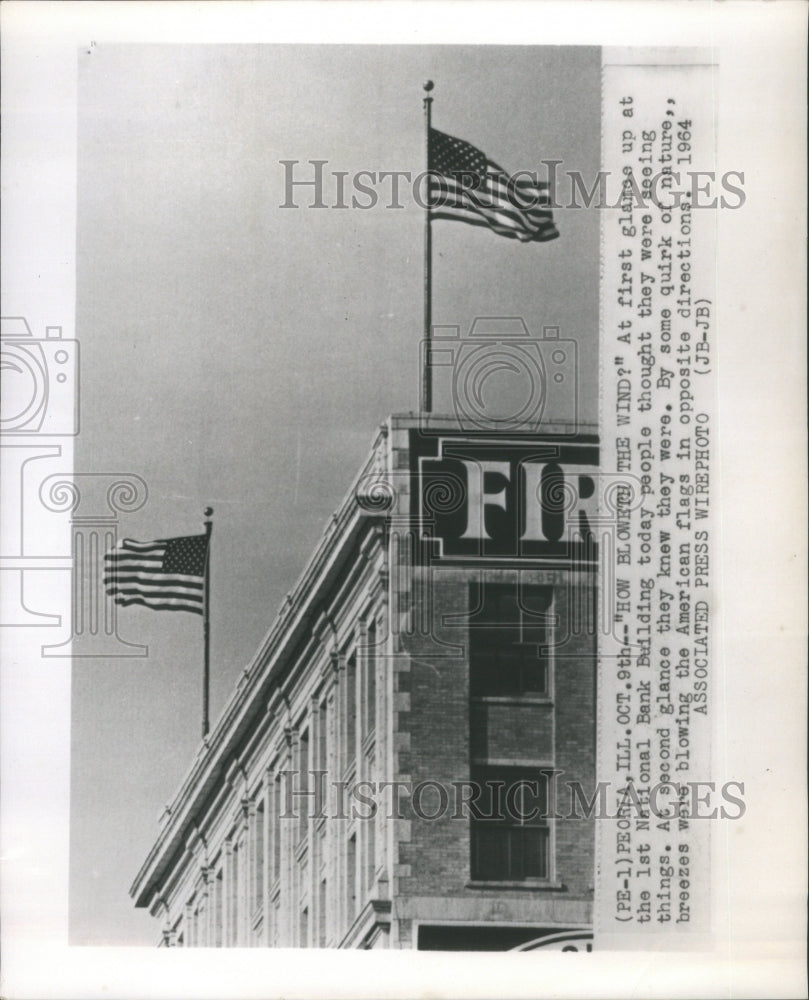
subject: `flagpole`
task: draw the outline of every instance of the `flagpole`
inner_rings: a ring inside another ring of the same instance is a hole
[[[420,410],[425,413],[432,412],[432,360],[431,356],[432,336],[432,322],[431,279],[432,259],[431,218],[429,206],[425,210],[424,247],[424,345]],[[426,157],[427,171],[430,171],[429,149],[431,122],[431,106],[433,99],[430,94],[435,84],[429,80],[422,86],[426,94],[423,101],[426,131]]]
[[[207,541],[206,548],[203,596],[203,625],[204,647],[203,682],[202,733],[203,740],[207,738],[209,730],[209,699],[210,677],[210,659],[209,655],[210,637],[209,604],[210,596],[210,548],[212,529],[212,521],[213,509],[207,506],[204,511],[205,519],[204,524]]]

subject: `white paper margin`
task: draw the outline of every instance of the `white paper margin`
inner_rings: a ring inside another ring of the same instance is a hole
[[[381,4],[189,3],[5,3],[2,8],[3,140],[3,314],[14,290],[23,289],[37,327],[75,315],[75,77],[77,48],[96,42],[350,41],[354,42],[713,46],[721,66],[718,120],[721,163],[745,171],[746,208],[718,216],[719,471],[723,505],[715,577],[722,596],[721,621],[727,726],[713,748],[717,771],[745,780],[746,818],[714,838],[717,948],[712,954],[460,955],[372,953],[156,950],[66,947],[70,720],[69,663],[56,661],[45,673],[24,668],[39,646],[2,635],[2,876],[3,997],[527,996],[804,996],[806,852],[805,763],[805,243],[805,5],[779,3],[569,3]]]

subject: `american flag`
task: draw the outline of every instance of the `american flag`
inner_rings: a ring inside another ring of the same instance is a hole
[[[428,141],[429,191],[428,207],[432,218],[457,220],[489,228],[503,236],[526,242],[543,242],[557,238],[559,234],[553,222],[547,184],[521,174],[512,180],[499,165],[487,159],[484,153],[469,143],[431,128]]]
[[[157,610],[183,610],[203,615],[208,547],[208,535],[204,534],[146,542],[124,539],[105,555],[105,571],[104,582],[107,594],[114,597],[115,603],[124,606],[139,604]]]

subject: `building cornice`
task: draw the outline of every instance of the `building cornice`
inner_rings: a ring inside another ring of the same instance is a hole
[[[183,859],[187,841],[234,769],[249,732],[269,713],[288,713],[283,692],[278,689],[294,662],[302,642],[319,626],[324,637],[328,634],[323,618],[325,599],[341,586],[352,557],[371,568],[373,552],[384,549],[386,534],[378,527],[385,524],[388,508],[363,501],[368,485],[392,475],[390,450],[400,441],[403,448],[411,429],[434,434],[489,436],[484,429],[464,431],[453,416],[402,414],[392,416],[377,432],[370,454],[336,513],[329,521],[319,543],[296,584],[284,600],[275,621],[249,665],[242,671],[235,689],[212,732],[201,742],[189,769],[170,805],[164,810],[159,835],[129,889],[137,906],[148,906],[160,897],[168,874]],[[546,424],[541,430],[543,436],[563,435],[566,440],[593,438],[597,429],[592,425]],[[376,583],[385,582],[387,569],[383,558]]]
[[[271,692],[290,665],[295,649],[321,616],[323,595],[332,589],[343,571],[347,560],[356,553],[367,529],[386,514],[364,508],[356,499],[358,484],[373,471],[385,468],[386,427],[377,434],[369,457],[337,511],[330,520],[318,545],[294,588],[287,596],[277,618],[250,664],[240,675],[236,688],[213,730],[200,744],[192,764],[172,802],[163,812],[163,828],[129,889],[136,906],[150,906],[175,860],[182,857],[189,834],[211,796],[227,774],[232,774],[237,750],[258,714],[264,714],[272,700]],[[381,545],[383,533],[373,532]]]

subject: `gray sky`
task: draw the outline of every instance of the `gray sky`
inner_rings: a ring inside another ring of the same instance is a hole
[[[284,159],[327,159],[327,170],[423,170],[422,82],[434,79],[433,125],[473,143],[508,170],[541,169],[541,159],[556,159],[590,179],[599,168],[600,60],[598,49],[434,46],[100,46],[79,55],[79,164],[76,329],[82,352],[82,430],[77,442],[76,470],[139,473],[151,495],[139,513],[121,516],[120,535],[144,540],[199,532],[204,505],[215,506],[212,558],[212,724],[291,588],[387,414],[417,408],[422,307],[422,210],[404,195],[402,210],[284,210]],[[119,633],[129,641],[149,644],[149,658],[75,662],[72,674],[71,944],[155,944],[159,923],[131,904],[128,888],[158,832],[157,816],[176,791],[199,743],[202,647],[200,618],[132,607],[119,611]],[[535,336],[548,324],[578,342],[582,418],[597,417],[598,212],[557,211],[560,240],[526,246],[456,222],[434,223],[433,323],[468,327],[475,316],[522,315]]]

